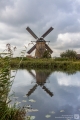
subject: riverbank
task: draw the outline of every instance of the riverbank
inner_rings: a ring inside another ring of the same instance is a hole
[[[46,69],[59,70],[57,69],[70,70],[68,69],[80,70],[80,61],[78,60],[63,60],[49,59],[29,59],[25,58],[27,59],[24,58],[20,64],[20,66],[19,65],[20,59],[12,59],[11,62],[11,66],[12,68],[17,67],[19,66],[20,68],[24,68],[39,69],[44,69],[42,68]]]
[[[76,70],[80,70],[80,61],[78,60],[63,59],[34,59],[30,58],[32,59],[27,58],[23,58],[22,62],[21,59],[22,58],[13,58],[13,60],[12,58],[10,62],[11,68],[19,68],[17,67],[22,68],[26,68],[30,69],[28,68],[33,69],[49,69],[56,70],[60,69],[67,70],[71,69]],[[0,61],[0,67],[4,66],[3,65],[3,61],[5,61],[5,59],[2,61]]]

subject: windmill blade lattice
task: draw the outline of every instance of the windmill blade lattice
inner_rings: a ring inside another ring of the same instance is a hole
[[[53,52],[50,47],[46,44],[45,43],[45,47],[52,55]]]
[[[28,26],[26,29],[35,39],[39,39],[38,38],[34,33]]]
[[[48,87],[47,89],[44,85],[42,88],[43,89],[44,89],[52,98],[53,94],[49,89],[48,91]]]
[[[54,28],[50,27],[41,37],[43,38],[47,36]]]
[[[27,52],[29,55],[36,47],[36,45],[35,45],[28,51]]]
[[[32,75],[32,77],[36,79],[36,77],[34,73],[30,70],[27,71]]]
[[[38,84],[34,85],[32,89],[30,89],[28,93],[25,95],[29,96],[34,92],[37,87],[37,85]]]

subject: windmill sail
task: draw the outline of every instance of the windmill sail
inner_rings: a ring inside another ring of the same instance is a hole
[[[30,54],[36,47],[36,45],[35,45],[26,53]]]
[[[37,85],[38,84],[34,85],[32,89],[30,89],[30,91],[25,95],[29,96],[34,92],[37,87]]]
[[[53,93],[44,86],[41,88],[44,89],[52,98],[53,94]]]
[[[31,77],[36,78],[35,74],[31,71],[29,69],[28,72],[33,76]]]
[[[46,49],[52,54],[53,51],[52,51],[48,45],[47,45],[45,40],[43,39],[55,28],[51,27],[39,38],[38,38],[32,30],[28,27],[25,29],[37,40],[32,42],[36,42],[36,43],[30,50],[29,49],[27,53],[29,54],[35,49],[36,49],[35,54],[36,59],[37,58],[41,58],[43,55]]]
[[[51,49],[47,44],[45,44],[45,48],[52,54],[53,51]]]
[[[41,37],[43,38],[47,36],[54,28],[50,27]]]
[[[38,38],[34,33],[28,26],[26,29],[35,39],[39,39]]]

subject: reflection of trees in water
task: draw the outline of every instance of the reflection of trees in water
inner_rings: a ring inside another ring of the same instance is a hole
[[[34,88],[31,88],[27,94],[27,96],[29,96],[35,91],[38,86],[42,86],[41,87],[45,92],[46,90],[46,93],[50,95],[52,98],[53,94],[44,84],[48,81],[47,80],[49,77],[52,71],[47,70],[49,71],[41,71],[37,70],[39,71],[35,70],[36,75],[30,70],[27,71],[33,76],[34,79],[35,77],[36,82],[35,80],[36,84],[32,87]]]
[[[70,71],[63,71],[69,75],[74,74],[76,74],[77,71],[73,70],[68,70]]]
[[[59,71],[65,73],[69,75],[76,74],[77,71],[72,69],[70,70],[66,70],[62,69],[64,70],[60,69],[55,71]]]
[[[69,75],[73,74],[77,74],[75,73],[79,70],[71,69],[64,69],[60,68],[62,69],[58,68],[59,69],[55,68],[56,69],[52,71],[55,72],[61,72],[65,73]]]

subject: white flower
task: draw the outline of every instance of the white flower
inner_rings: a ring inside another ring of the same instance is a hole
[[[35,116],[26,116],[25,120],[29,120],[27,119],[34,120],[35,118]]]
[[[31,120],[35,119],[35,116],[30,116],[30,118]]]
[[[28,105],[24,107],[30,108],[32,106]]]
[[[51,115],[47,115],[44,117],[49,118],[51,117]]]
[[[24,109],[27,111],[25,112],[37,112],[39,110],[37,109],[26,109],[28,108]]]
[[[60,112],[64,112],[64,110],[60,110]]]
[[[35,100],[31,99],[28,101],[33,102],[37,102]]]
[[[28,97],[26,95],[22,97]]]
[[[18,101],[14,104],[18,105],[22,102],[18,102]]]
[[[55,114],[55,112],[53,111],[49,112],[52,114]]]
[[[28,102],[26,100],[22,100],[22,102]]]

